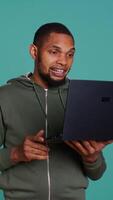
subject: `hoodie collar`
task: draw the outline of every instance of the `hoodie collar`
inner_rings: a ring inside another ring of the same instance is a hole
[[[10,84],[8,83],[13,84],[19,83],[27,87],[27,88],[32,87],[34,86],[32,85],[39,86],[37,87],[41,90],[44,90],[44,88],[43,88],[32,80],[31,81],[30,76],[32,75],[31,71],[30,73],[28,73],[19,77],[11,79],[6,83]],[[64,90],[68,88],[69,84],[69,80],[70,79],[66,78],[65,83],[60,86],[56,87],[49,87],[48,90],[55,90],[53,91],[60,89],[60,90]]]

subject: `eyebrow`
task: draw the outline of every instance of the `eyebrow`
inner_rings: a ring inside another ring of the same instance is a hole
[[[49,48],[54,48],[60,50],[61,50],[61,47],[60,47],[56,45],[53,45]],[[70,48],[68,52],[73,51],[75,51],[75,47],[71,47],[73,48]]]

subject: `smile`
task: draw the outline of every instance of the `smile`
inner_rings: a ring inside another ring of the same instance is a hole
[[[50,71],[51,75],[53,76],[60,77],[58,78],[63,77],[64,77],[66,73],[66,70],[58,68],[51,68]]]

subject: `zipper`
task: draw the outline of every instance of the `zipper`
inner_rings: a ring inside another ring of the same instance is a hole
[[[48,200],[51,200],[51,188],[50,173],[50,158],[48,153],[47,164],[47,174],[48,188]],[[47,118],[48,110],[47,100],[48,94],[48,89],[45,89],[45,112],[46,116],[45,121],[45,138],[49,137],[48,136],[48,122]],[[47,147],[48,145],[47,140],[46,142]]]

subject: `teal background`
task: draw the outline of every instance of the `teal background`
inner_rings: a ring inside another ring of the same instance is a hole
[[[64,0],[59,0],[55,1],[51,0],[6,0],[0,0],[0,85],[4,84],[7,80],[11,78],[25,73],[33,70],[33,62],[30,56],[28,51],[29,45],[32,41],[34,33],[37,28],[44,23],[56,21],[61,22],[68,26],[74,35],[76,42],[76,52],[74,64],[69,76],[72,78],[93,79],[100,80],[113,80],[113,0],[72,0],[68,1]],[[90,181],[89,187],[86,192],[87,196],[87,200],[113,200],[113,145],[108,145],[104,151],[104,153],[107,163],[108,167],[106,172],[102,178],[96,182]],[[0,200],[3,200],[2,191],[0,194]]]

